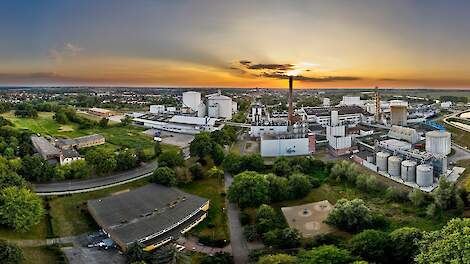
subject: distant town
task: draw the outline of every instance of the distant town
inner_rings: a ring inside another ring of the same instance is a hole
[[[306,263],[326,252],[344,260],[336,263],[350,263],[357,259],[380,263],[382,255],[374,255],[359,245],[363,240],[380,238],[376,247],[412,247],[389,257],[396,263],[411,263],[428,259],[422,247],[401,242],[404,238],[426,239],[426,233],[458,222],[469,214],[470,105],[466,91],[392,90],[378,88],[343,90],[297,89],[295,77],[290,77],[283,89],[186,89],[67,87],[5,87],[0,90],[1,165],[5,173],[1,178],[0,237],[12,242],[28,259],[28,254],[39,254],[45,258],[70,263],[126,263],[137,261],[153,263]],[[17,199],[20,207],[12,211],[7,205]],[[284,258],[291,262],[274,262]]]

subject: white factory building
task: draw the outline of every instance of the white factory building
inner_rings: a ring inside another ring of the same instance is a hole
[[[343,98],[341,102],[340,101],[340,105],[349,106],[363,106],[365,102],[366,101],[361,100],[359,96],[343,96]]]
[[[217,130],[221,129],[224,125],[219,122],[219,119],[207,117],[197,117],[189,116],[175,115],[170,118],[150,114],[138,117],[133,119],[134,122],[147,128],[152,128],[170,132],[180,133],[187,134],[196,134],[205,131],[211,132]]]
[[[298,110],[298,114],[302,116],[307,121],[310,123],[315,123],[319,124],[324,127],[325,127],[331,124],[331,111],[338,111],[338,124],[343,125],[354,126],[362,122],[370,123],[373,119],[373,115],[369,114],[362,108],[358,106],[340,106],[338,107],[303,107]]]
[[[330,124],[326,126],[326,139],[327,137],[329,147],[333,154],[337,156],[347,154],[351,152],[352,144],[352,138],[350,135],[346,135],[346,126],[339,123],[339,116],[338,111],[334,110],[336,111],[331,111]]]
[[[404,140],[413,144],[417,143],[420,139],[420,137],[416,129],[406,127],[398,126],[394,126],[396,125],[392,126],[388,133],[388,137],[395,139],[402,140]]]
[[[398,100],[391,100],[390,103],[390,112],[391,124],[394,125],[405,126],[407,125],[408,113],[408,104],[406,101]]]
[[[309,155],[315,152],[315,146],[316,142],[315,138],[315,134],[311,133],[307,135],[301,134],[288,134],[264,134],[261,136],[260,153],[262,157],[269,157],[292,156],[302,156]]]

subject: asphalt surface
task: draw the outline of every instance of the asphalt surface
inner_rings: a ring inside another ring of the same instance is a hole
[[[150,176],[158,166],[158,164],[156,160],[134,169],[109,176],[83,180],[72,180],[50,183],[33,184],[34,191],[39,195],[59,195],[92,191],[115,186],[146,177]]]
[[[237,264],[243,264],[248,263],[249,258],[248,257],[249,253],[249,249],[247,241],[243,234],[243,228],[240,222],[239,217],[239,209],[237,204],[227,202],[227,211],[228,221],[230,233],[230,241],[232,250],[232,254],[234,258],[234,262]],[[233,177],[227,172],[225,172],[225,188],[228,189],[233,181]]]

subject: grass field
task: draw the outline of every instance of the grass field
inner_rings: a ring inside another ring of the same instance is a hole
[[[219,180],[214,178],[208,178],[200,180],[185,185],[180,188],[184,191],[210,200],[210,207],[207,219],[192,230],[191,233],[197,236],[210,236],[216,239],[229,239],[229,233],[227,223],[227,217],[223,209],[225,206],[225,197],[220,194],[224,191],[223,183],[223,179]]]
[[[38,118],[34,119],[28,118],[21,118],[14,116],[13,112],[0,114],[15,124],[15,127],[22,129],[27,129],[35,133],[57,137],[62,137],[67,138],[76,137],[93,134],[101,134],[106,138],[106,142],[117,147],[136,148],[142,148],[150,154],[153,154],[153,149],[154,143],[152,138],[142,133],[145,129],[141,127],[131,126],[122,127],[115,125],[113,125],[107,128],[96,127],[88,129],[79,129],[78,124],[71,123],[64,125],[59,124],[52,119],[54,113],[42,112],[38,113]]]
[[[122,185],[93,192],[57,197],[53,198],[50,202],[50,213],[52,220],[52,228],[55,235],[59,237],[83,234],[84,233],[98,230],[99,228],[88,214],[87,209],[86,202],[91,199],[96,199],[107,196],[119,191],[136,188],[145,185],[149,183],[149,179],[144,179]]]
[[[32,227],[29,231],[25,232],[15,232],[13,229],[5,227],[0,227],[0,238],[7,239],[15,240],[22,239],[45,239],[47,236],[47,224],[46,217],[43,217],[42,221],[38,224]]]
[[[41,247],[22,247],[23,254],[25,258],[25,260],[21,263],[26,264],[36,264],[53,263],[57,263],[60,259],[55,252],[51,250],[44,246],[39,246]]]

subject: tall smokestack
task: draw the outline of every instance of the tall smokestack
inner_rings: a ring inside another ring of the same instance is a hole
[[[294,124],[293,111],[293,76],[289,76],[289,86],[288,103],[288,117],[289,125],[293,125]]]

